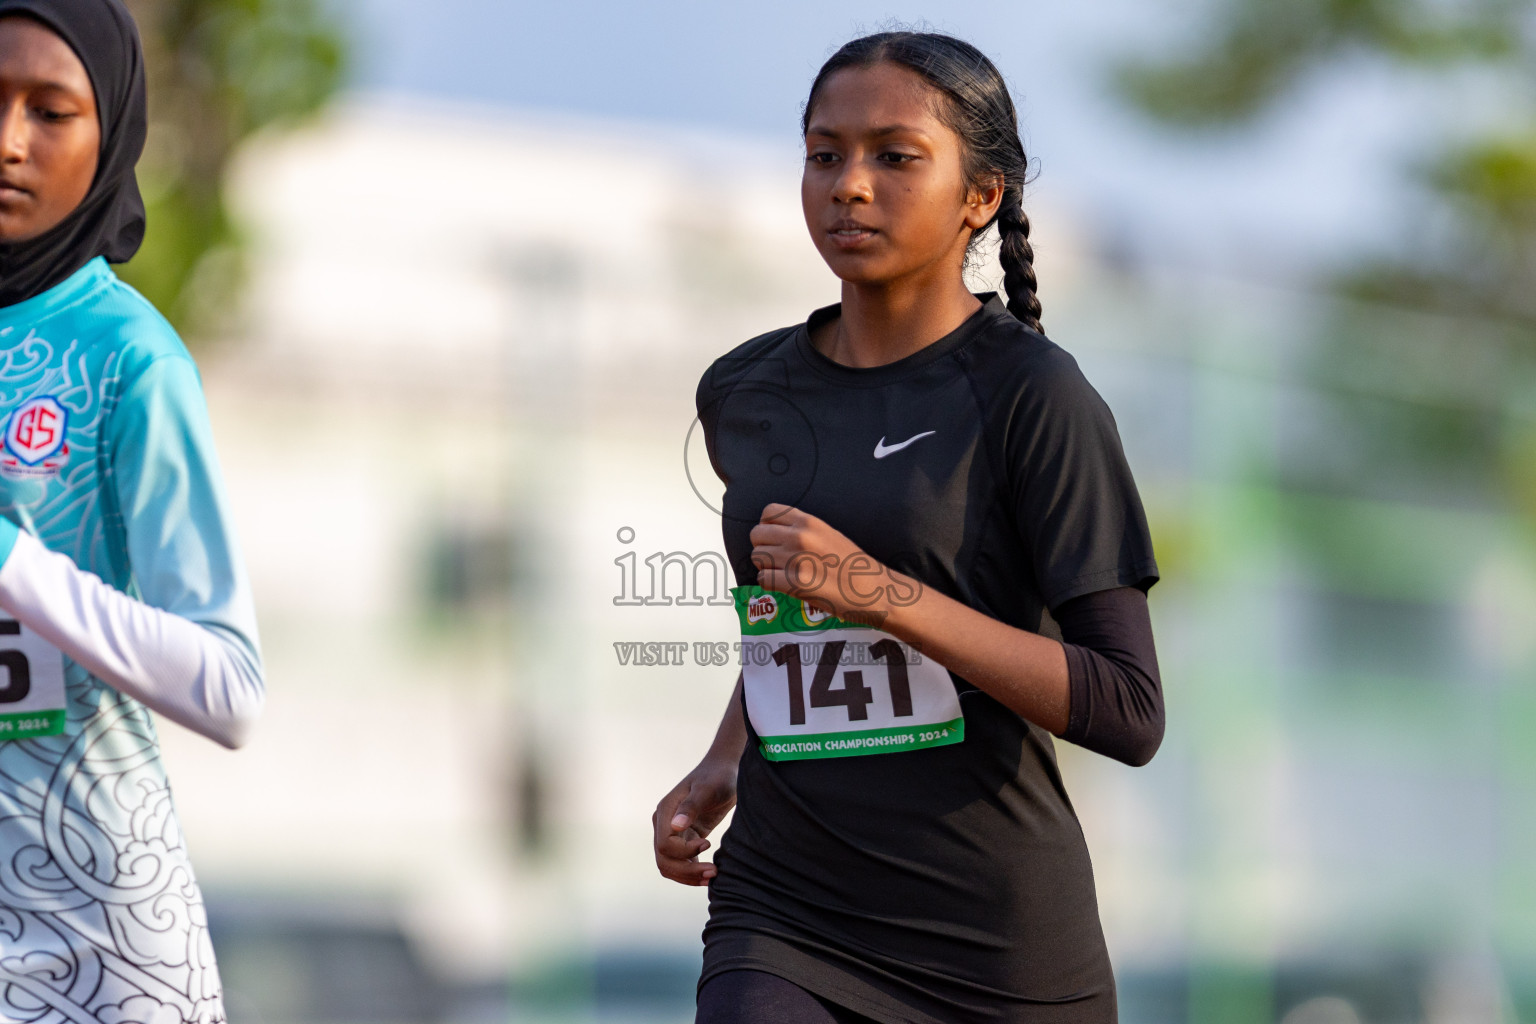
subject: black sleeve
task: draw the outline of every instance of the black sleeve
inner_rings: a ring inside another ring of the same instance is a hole
[[[701,377],[696,389],[695,401],[698,427],[698,441],[704,444],[711,467],[717,478],[725,482],[726,477],[719,461],[716,445],[715,429],[718,416],[719,404],[727,389],[719,381],[718,361],[709,367]],[[696,440],[691,430],[686,444],[693,444]]]
[[[1063,636],[1070,682],[1069,724],[1062,738],[1135,767],[1148,763],[1158,748],[1164,733],[1165,713],[1146,595],[1137,587],[1120,587],[1082,595],[1064,602],[1053,613]]]
[[[1110,410],[1068,353],[1052,345],[1029,363],[1009,416],[1006,454],[1015,520],[1033,559],[1038,586],[1047,606],[1053,608],[1079,595],[1130,585],[1146,590],[1159,576],[1144,511]]]

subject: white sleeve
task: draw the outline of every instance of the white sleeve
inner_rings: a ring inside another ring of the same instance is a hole
[[[93,675],[166,717],[232,749],[242,745],[265,700],[263,676],[247,647],[215,625],[201,624],[149,605],[115,589],[22,530],[0,569],[0,607]]]

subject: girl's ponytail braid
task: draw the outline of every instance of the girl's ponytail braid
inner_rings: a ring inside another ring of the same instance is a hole
[[[1000,208],[996,222],[999,235],[999,259],[1004,271],[1004,284],[1008,299],[1007,307],[1014,317],[1038,333],[1044,333],[1041,322],[1042,306],[1037,294],[1037,280],[1033,265],[1033,249],[1029,240],[1030,222],[1024,211],[1018,189],[1010,188],[1005,191],[1004,205]]]

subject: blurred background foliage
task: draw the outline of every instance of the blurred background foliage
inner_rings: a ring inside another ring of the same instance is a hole
[[[1339,66],[1368,62],[1453,90],[1476,80],[1478,103],[1465,105],[1454,122],[1435,125],[1429,141],[1404,167],[1419,201],[1388,250],[1349,255],[1322,270],[1325,284],[1346,299],[1362,300],[1376,312],[1341,306],[1312,367],[1316,384],[1348,391],[1363,383],[1389,381],[1402,397],[1395,411],[1357,402],[1338,420],[1361,458],[1318,462],[1349,489],[1392,484],[1462,502],[1510,506],[1536,522],[1536,138],[1536,1],[1519,0],[1217,0],[1189,49],[1172,56],[1131,58],[1114,71],[1121,95],[1162,125],[1204,132],[1251,125],[1289,96]],[[1430,316],[1381,319],[1381,304]]]
[[[139,172],[150,228],[141,251],[121,273],[192,340],[224,326],[243,275],[241,234],[229,216],[224,193],[225,168],[241,142],[259,131],[297,121],[319,109],[340,87],[346,65],[342,31],[316,0],[127,0],[143,38],[148,73],[150,132]]]
[[[1434,147],[1408,169],[1422,188],[1426,205],[1403,249],[1361,266],[1342,268],[1336,281],[1348,294],[1451,314],[1510,319],[1536,332],[1536,3],[1526,0],[1302,0],[1228,0],[1217,5],[1202,40],[1192,51],[1170,59],[1139,60],[1118,69],[1119,86],[1140,109],[1165,123],[1197,128],[1250,122],[1307,79],[1336,64],[1365,57],[1446,79],[1473,70],[1493,88],[1484,106],[1501,112],[1497,123],[1479,125],[1475,116],[1444,130]]]

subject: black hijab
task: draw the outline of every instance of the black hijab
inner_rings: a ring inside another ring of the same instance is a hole
[[[147,129],[146,92],[143,54],[135,24],[120,0],[0,0],[0,15],[26,14],[46,25],[70,45],[86,69],[93,86],[101,132],[101,146],[94,180],[82,202],[59,224],[32,240],[0,244],[0,307],[16,304],[59,284],[99,254],[116,264],[127,261],[138,250],[145,232],[145,212],[134,171],[145,142]]]

